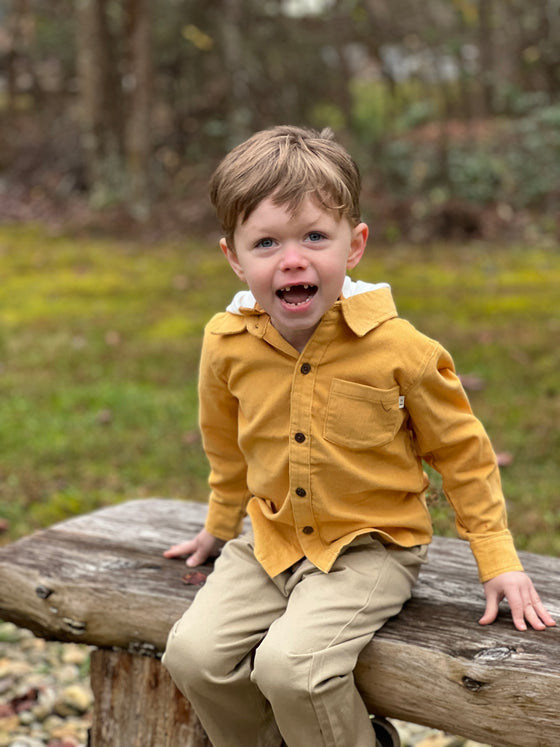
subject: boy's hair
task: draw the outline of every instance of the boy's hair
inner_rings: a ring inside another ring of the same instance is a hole
[[[335,210],[346,217],[353,226],[360,222],[359,198],[361,185],[359,169],[344,147],[335,141],[331,129],[319,131],[292,126],[278,126],[257,133],[231,150],[218,166],[210,181],[210,195],[228,245],[233,249],[233,234],[238,222],[244,222],[263,199],[271,197],[276,205],[286,205],[295,213],[307,196],[312,195],[323,208]]]

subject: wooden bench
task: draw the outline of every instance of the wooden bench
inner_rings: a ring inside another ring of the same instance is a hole
[[[162,550],[199,532],[205,513],[205,505],[153,498],[120,504],[57,524],[0,549],[0,616],[45,638],[86,643],[96,647],[92,653],[91,676],[95,705],[91,735],[91,747],[204,747],[210,744],[188,703],[179,695],[159,661],[170,627],[192,600],[200,582],[213,568],[208,564],[191,575],[181,560],[163,559]],[[560,743],[560,628],[522,633],[514,630],[506,608],[492,627],[480,627],[477,622],[484,608],[483,594],[467,544],[458,540],[435,538],[430,553],[430,563],[424,567],[413,597],[397,618],[390,620],[361,654],[355,676],[370,712],[426,725],[493,745],[517,747],[558,747]],[[560,617],[560,559],[522,553],[522,559],[552,614]]]

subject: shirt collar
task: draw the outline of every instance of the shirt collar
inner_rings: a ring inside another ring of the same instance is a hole
[[[397,310],[393,300],[390,287],[386,284],[380,284],[374,288],[366,290],[348,297],[344,297],[339,301],[344,319],[349,328],[360,338],[376,327],[390,319],[398,316]]]
[[[385,283],[372,284],[361,281],[352,281],[348,276],[344,282],[340,298],[333,308],[339,308],[347,325],[360,338],[388,319],[398,316],[389,285]],[[268,315],[258,304],[250,291],[239,291],[225,310],[230,313],[222,315],[220,321],[214,326],[213,331],[218,334],[237,334],[245,330],[262,337],[269,321]]]

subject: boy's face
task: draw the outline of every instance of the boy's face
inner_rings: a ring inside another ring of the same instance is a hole
[[[274,204],[271,198],[264,199],[244,223],[238,223],[234,233],[234,251],[223,238],[220,245],[237,276],[248,285],[260,306],[270,315],[272,323],[287,341],[301,352],[323,316],[339,297],[346,272],[357,265],[363,254],[369,229],[363,222],[353,228],[349,221],[334,211],[324,209],[312,197],[307,197],[296,214],[292,214],[286,206]]]

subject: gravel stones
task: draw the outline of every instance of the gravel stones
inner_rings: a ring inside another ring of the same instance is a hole
[[[0,747],[85,747],[90,724],[93,698],[89,684],[89,646],[45,641],[8,623],[0,622]]]

